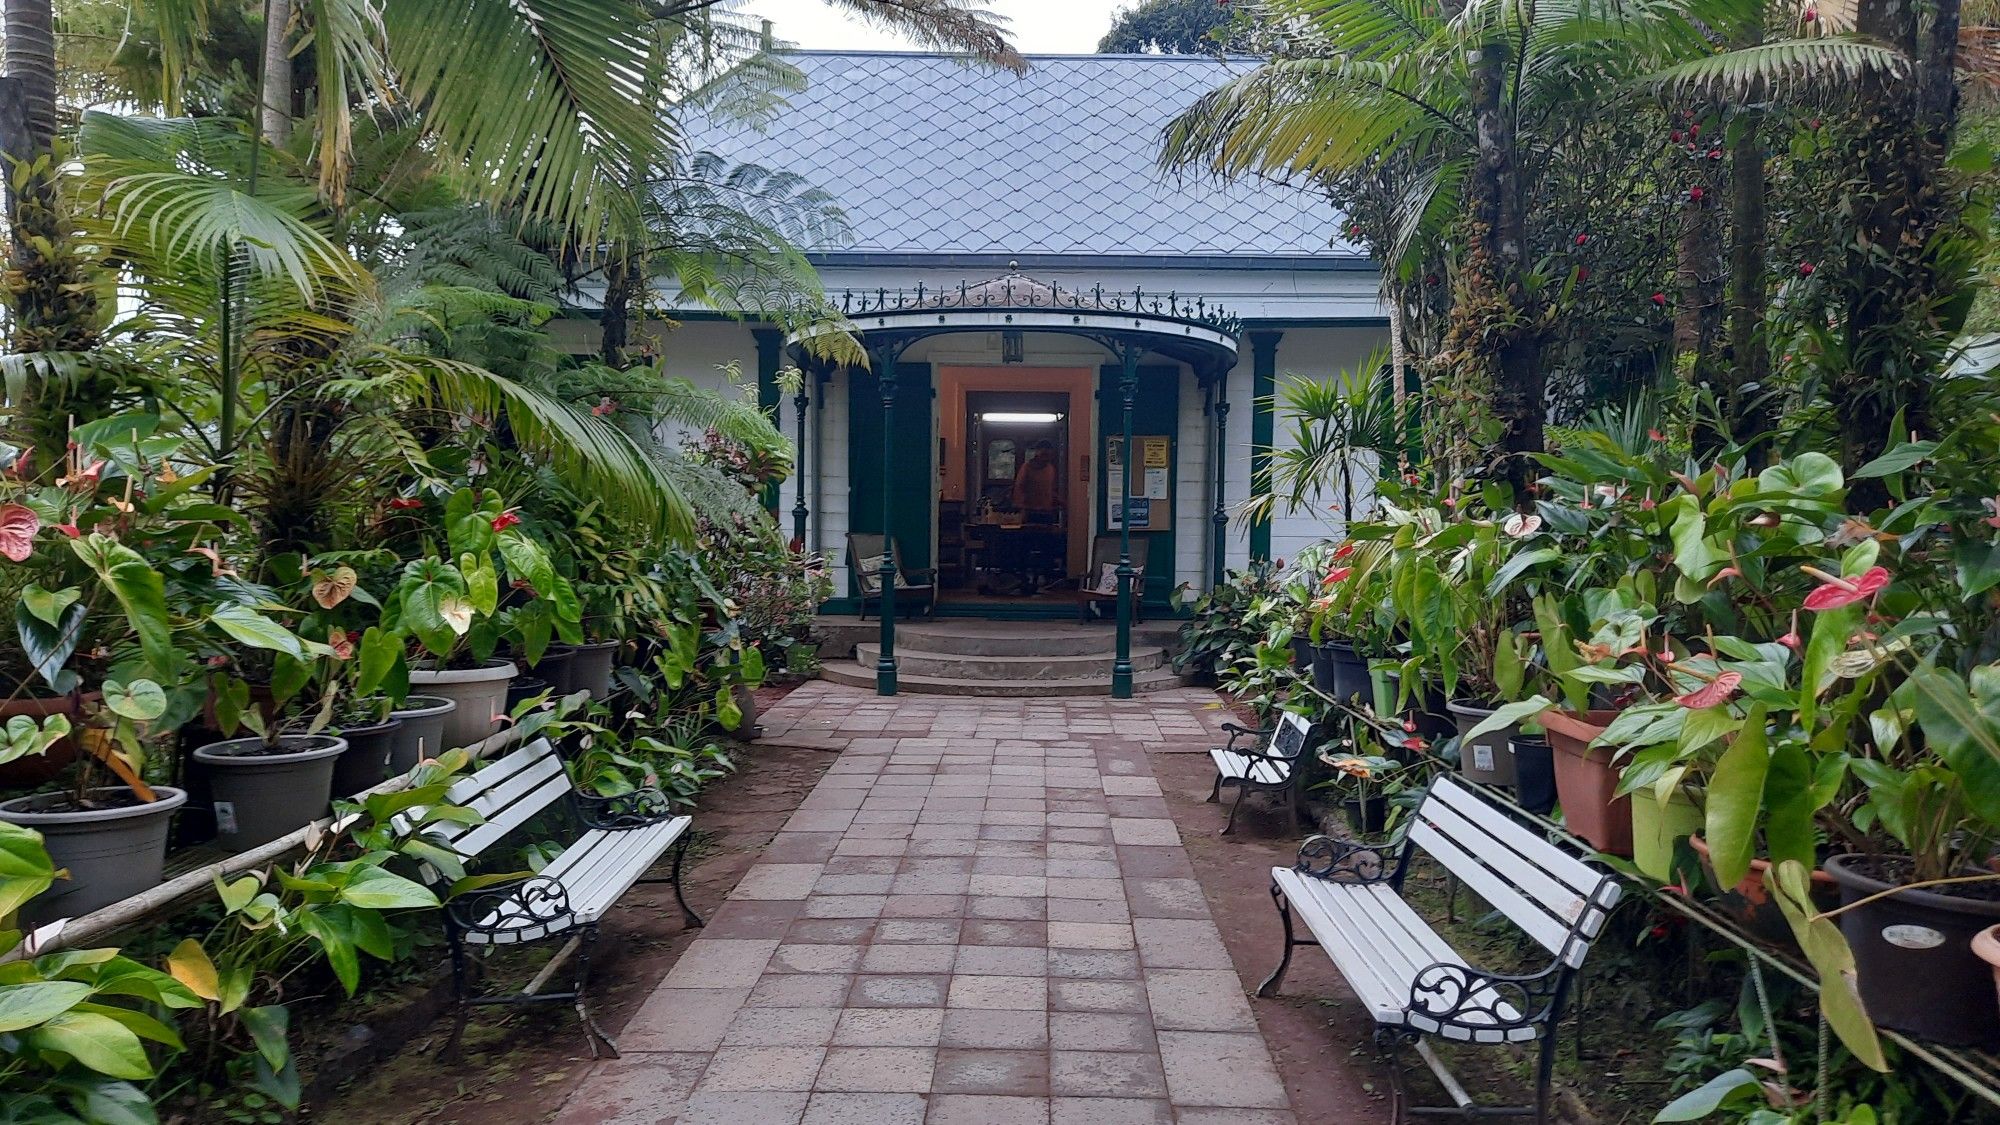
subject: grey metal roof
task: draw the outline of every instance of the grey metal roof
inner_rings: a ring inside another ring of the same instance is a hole
[[[1223,184],[1208,177],[1166,178],[1155,168],[1162,128],[1203,93],[1254,66],[1252,60],[1150,55],[1036,56],[1026,76],[968,64],[963,58],[923,53],[797,51],[786,55],[809,83],[760,132],[734,123],[691,121],[693,143],[729,158],[797,172],[841,201],[853,233],[852,242],[813,251],[913,255],[1120,256],[1229,259],[1312,258],[1331,263],[1363,256],[1335,235],[1345,224],[1327,201],[1304,191],[1254,180]]]

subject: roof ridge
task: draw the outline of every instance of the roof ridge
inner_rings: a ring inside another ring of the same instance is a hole
[[[1153,53],[1078,53],[1043,52],[1025,54],[1021,57],[1031,61],[1137,61],[1160,62],[1168,61],[1245,62],[1259,63],[1266,60],[1261,56],[1236,54],[1226,55]],[[805,55],[829,57],[931,59],[956,62],[977,61],[977,56],[964,52],[948,52],[919,50],[861,49],[784,47],[772,52],[781,55]]]

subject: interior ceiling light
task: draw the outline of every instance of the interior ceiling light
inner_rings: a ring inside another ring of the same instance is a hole
[[[1033,412],[985,412],[980,415],[981,422],[990,423],[1011,423],[1044,424],[1061,421],[1066,416],[1061,413]]]

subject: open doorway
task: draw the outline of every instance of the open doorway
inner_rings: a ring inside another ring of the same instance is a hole
[[[946,368],[939,383],[940,475],[938,522],[940,595],[945,602],[1004,605],[1073,604],[1075,580],[1086,560],[1089,539],[1092,373],[1087,370]]]

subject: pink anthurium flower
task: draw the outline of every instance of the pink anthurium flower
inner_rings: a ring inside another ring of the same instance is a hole
[[[1329,572],[1323,581],[1323,586],[1331,586],[1343,580],[1351,575],[1353,571],[1353,566],[1337,568]]]
[[[34,511],[22,505],[10,503],[0,507],[0,555],[14,562],[25,562],[32,553],[34,537],[41,528],[40,519]]]
[[[1675,698],[1675,702],[1686,708],[1698,710],[1718,705],[1733,697],[1742,679],[1741,673],[1729,671],[1720,674],[1711,682],[1695,690]]]
[[[1841,608],[1873,597],[1889,584],[1892,576],[1883,566],[1875,566],[1852,580],[1822,572],[1810,567],[1801,568],[1823,583],[1808,595],[1803,602],[1805,610],[1820,612]]]

